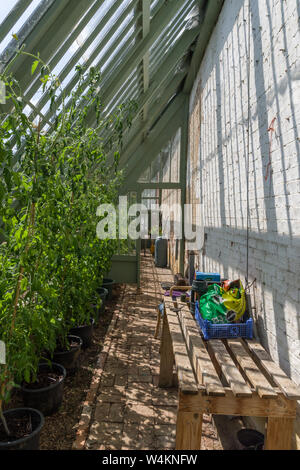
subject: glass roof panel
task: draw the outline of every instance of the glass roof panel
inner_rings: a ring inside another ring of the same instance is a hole
[[[153,63],[153,59],[158,52],[163,57],[170,49],[174,48],[176,43],[179,39],[185,30],[188,24],[190,15],[188,15],[192,12],[195,5],[195,1],[186,3],[178,12],[176,16],[173,20],[162,32],[150,49],[150,64]]]
[[[178,183],[180,180],[180,157],[181,135],[181,128],[179,128],[175,134],[165,146],[161,150],[157,156],[152,162],[148,168],[143,172],[138,181],[138,182],[143,183],[157,183],[161,182],[168,183]]]
[[[54,74],[58,75],[62,86],[68,95],[76,86],[77,78],[75,68],[76,64],[85,64],[88,68],[92,66],[99,66],[102,74],[100,91],[110,90],[110,82],[122,83],[118,90],[114,90],[114,97],[111,91],[105,102],[105,113],[112,113],[118,105],[130,99],[138,102],[141,98],[145,101],[143,95],[150,88],[147,98],[147,106],[141,105],[136,113],[138,119],[151,115],[152,105],[161,96],[163,107],[168,103],[163,94],[166,85],[151,89],[152,80],[166,58],[176,46],[185,30],[190,27],[190,22],[197,13],[196,7],[200,0],[184,0],[178,3],[179,7],[169,23],[150,45],[147,51],[138,50],[140,55],[145,54],[138,65],[134,64],[133,48],[143,40],[143,21],[141,4],[140,0],[94,0],[85,11],[83,16],[75,19],[62,41],[58,43],[50,58],[51,68]],[[0,46],[0,54],[11,39],[11,31],[18,34],[31,14],[37,10],[39,14],[35,18],[41,18],[43,14],[55,0],[14,0],[0,4],[0,23],[7,18],[7,14],[18,5],[23,5],[23,13],[17,20]],[[53,118],[47,95],[43,94],[38,74],[36,74],[24,94],[26,106],[23,111],[32,118],[38,114],[46,116],[42,128],[49,128],[49,123]],[[166,0],[150,0],[150,36],[153,32],[151,28],[151,21],[156,17],[155,25],[159,23],[159,15],[162,14],[162,22],[168,10]],[[118,70],[124,70],[124,64],[128,64],[128,68],[123,77],[118,76]],[[154,179],[158,169],[153,168],[151,172]],[[45,32],[52,27],[49,20]],[[22,32],[22,41],[26,32],[26,28]],[[147,67],[147,55],[150,59]]]
[[[18,34],[19,31],[24,24],[36,8],[41,2],[41,0],[32,0],[29,5],[25,10],[23,14],[17,19],[13,25],[9,30],[3,39],[0,44],[0,55],[12,39],[12,34]],[[10,13],[12,12],[13,8],[17,6],[18,0],[9,0],[8,2],[2,1],[0,3],[0,26]]]
[[[97,66],[102,65],[104,58],[106,61],[104,65],[103,72],[113,60],[114,58],[129,38],[131,38],[134,32],[134,28],[129,26],[132,22],[133,16],[133,8],[128,14],[125,19],[112,37],[109,43],[105,44],[105,35],[101,34],[101,40],[97,35],[97,44],[95,48],[96,40],[94,43],[94,50],[87,53],[80,57],[76,64],[78,63],[82,64]],[[61,82],[63,88],[67,87],[75,76],[76,73],[75,66],[71,68],[67,67],[61,70],[61,74],[58,73],[62,67],[62,64],[66,65],[68,61],[73,55],[71,50],[68,50],[66,54],[52,72],[60,76],[60,78],[65,77]],[[32,102],[37,105],[37,107],[43,106],[42,110],[43,114],[49,111],[50,104],[45,102],[45,97],[42,98],[42,87],[33,95]],[[113,18],[114,21],[108,22],[105,32],[110,31],[111,27],[116,23],[117,18],[115,14]],[[122,4],[122,8],[117,10],[122,14],[126,10]],[[69,68],[70,70],[68,74],[64,77],[65,73]],[[125,31],[127,28],[127,34],[123,35]],[[122,36],[124,36],[120,42],[119,39]],[[114,52],[109,54],[110,50]],[[100,46],[104,43],[104,47]],[[115,41],[117,45],[115,48]]]
[[[2,23],[6,18],[15,6],[17,4],[18,0],[12,0],[8,3],[9,2],[1,2],[0,7],[0,22]]]
[[[2,50],[2,44],[1,42],[0,57],[0,62],[4,63],[8,63],[13,57],[18,47],[25,42],[28,36],[35,28],[46,12],[51,7],[55,0],[33,0],[29,6],[23,14],[19,17],[10,30],[6,36],[3,42],[4,46]],[[12,34],[16,36],[12,38]],[[16,38],[19,40],[16,43]]]

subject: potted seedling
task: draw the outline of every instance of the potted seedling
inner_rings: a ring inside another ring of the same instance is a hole
[[[53,361],[60,364],[64,366],[68,374],[71,374],[75,372],[77,368],[80,353],[83,343],[82,339],[78,336],[68,334],[66,339],[67,340],[63,342],[59,341],[55,350],[52,357]]]
[[[25,406],[37,409],[42,412],[46,416],[51,415],[58,411],[62,403],[63,397],[63,390],[64,380],[66,376],[66,371],[63,365],[52,362],[51,364],[47,363],[39,363],[35,379],[28,383],[24,382],[21,389],[23,400]]]
[[[0,365],[0,450],[7,449],[29,449],[33,450],[39,448],[39,436],[44,423],[43,415],[38,410],[30,408],[17,408],[4,411],[4,406],[10,402],[14,390],[22,381],[31,379],[38,365],[38,358],[36,354],[36,344],[30,340],[29,330],[32,325],[26,314],[26,309],[19,306],[19,274],[14,272],[15,266],[0,247],[1,270],[0,279],[1,308],[0,313],[0,337],[6,347],[6,357],[5,363]],[[13,285],[17,278],[17,285],[13,290]]]

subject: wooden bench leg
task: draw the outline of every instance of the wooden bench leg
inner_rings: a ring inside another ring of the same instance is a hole
[[[179,397],[176,430],[176,450],[201,450],[201,445],[202,431],[203,415],[200,410],[201,408],[201,395],[186,395],[180,392],[179,393]],[[192,403],[195,403],[195,411],[191,411],[193,407]],[[189,411],[185,410],[189,409]]]
[[[202,425],[203,415],[198,413],[187,412],[179,411],[177,416],[176,437],[176,450],[200,450],[201,448]]]
[[[292,438],[294,427],[294,418],[273,418],[269,417],[267,420],[267,426],[265,443],[264,448],[266,450],[291,450]]]
[[[184,395],[179,392],[179,400],[177,417],[176,430],[176,450],[200,450],[201,448],[202,429],[203,415],[201,412],[195,411],[184,411],[184,406],[185,402]]]
[[[172,387],[173,383],[173,371],[174,357],[171,337],[167,320],[165,313],[163,319],[163,325],[161,338],[160,353],[160,364],[159,387],[163,388]]]

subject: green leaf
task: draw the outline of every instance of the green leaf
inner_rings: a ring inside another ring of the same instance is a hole
[[[30,373],[29,369],[25,369],[24,374],[24,378],[27,383],[31,382],[30,381]]]
[[[11,190],[11,172],[7,169],[9,168],[4,168],[3,173],[6,184],[9,191]]]
[[[31,75],[33,75],[39,63],[39,60],[37,60],[33,62],[31,70]]]

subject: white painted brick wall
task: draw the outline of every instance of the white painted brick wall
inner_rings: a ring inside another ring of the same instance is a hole
[[[203,220],[207,239],[205,246],[205,255],[199,254],[199,268],[208,271],[220,271],[222,276],[245,279],[246,274],[247,192],[247,172],[249,176],[249,207],[250,215],[249,238],[249,281],[257,279],[255,294],[259,332],[262,342],[272,356],[295,382],[300,383],[300,138],[300,2],[296,0],[250,0],[251,13],[250,46],[250,102],[248,102],[248,0],[226,0],[202,62],[190,99],[190,110],[191,120],[196,101],[200,101],[200,142],[195,159],[193,142],[194,136],[190,133],[190,152],[188,160],[188,192],[198,191],[200,172],[200,200],[204,208]],[[246,167],[247,157],[248,103],[250,107],[250,137],[249,174]],[[272,138],[271,177],[265,180]],[[267,131],[274,117],[275,132]]]

